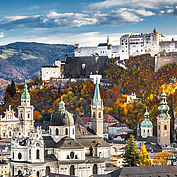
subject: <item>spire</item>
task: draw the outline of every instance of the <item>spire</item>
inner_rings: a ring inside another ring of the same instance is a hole
[[[141,127],[153,127],[153,125],[151,121],[149,119],[149,114],[147,109],[146,107],[146,111],[144,115],[145,119],[141,122]]]
[[[147,109],[146,107],[146,111],[144,115],[145,119],[149,119],[149,114]]]
[[[28,91],[26,82],[25,80],[24,90],[21,96],[21,99],[30,99],[30,95]]]
[[[163,90],[161,95],[161,99],[160,106],[159,105],[158,109],[160,112],[159,117],[170,117],[170,115],[168,113],[169,109],[170,109],[168,105],[167,106],[166,95],[164,89]]]
[[[153,33],[156,34],[156,28],[154,27]]]
[[[61,95],[61,100],[59,104],[59,111],[61,112],[65,110],[65,104],[63,100],[63,97]]]
[[[96,78],[96,84],[95,88],[94,97],[93,101],[101,101],[100,90],[99,89],[98,78]]]
[[[107,45],[109,45],[109,34],[107,37]]]

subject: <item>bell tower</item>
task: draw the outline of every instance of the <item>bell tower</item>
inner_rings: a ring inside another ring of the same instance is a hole
[[[25,82],[24,90],[21,96],[21,105],[17,107],[18,111],[18,118],[20,121],[20,128],[23,132],[25,136],[28,136],[31,129],[33,129],[34,125],[33,114],[34,107],[30,105],[30,95],[27,88],[27,84]]]
[[[162,95],[161,93],[161,98],[160,107],[159,105],[158,109],[160,112],[160,113],[157,117],[157,140],[159,145],[161,146],[165,146],[170,144],[170,120],[171,118],[169,114],[168,115],[169,107],[167,104],[165,91],[163,89]]]
[[[104,109],[103,104],[103,100],[101,99],[99,87],[98,78],[96,75],[96,84],[95,88],[94,97],[91,104],[91,128],[95,131],[97,135],[103,137],[103,111]]]

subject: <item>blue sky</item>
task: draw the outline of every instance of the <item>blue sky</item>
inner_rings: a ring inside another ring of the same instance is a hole
[[[18,41],[54,43],[65,43],[70,44],[81,43],[81,45],[96,45],[100,42],[105,42],[108,34],[110,37],[110,41],[114,44],[119,44],[119,37],[125,33],[132,33],[151,32],[155,26],[160,33],[166,34],[166,39],[169,39],[173,36],[177,41],[177,0],[81,0],[15,0],[0,0],[0,45]]]

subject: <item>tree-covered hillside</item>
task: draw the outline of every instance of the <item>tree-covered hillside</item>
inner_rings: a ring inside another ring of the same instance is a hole
[[[71,45],[59,44],[48,44],[38,43],[16,42],[18,43],[14,43],[3,46],[0,46],[0,78],[2,78],[6,80],[13,80],[17,81],[27,79],[31,79],[31,77],[35,74],[39,73],[40,70],[41,72],[41,66],[46,65],[52,65],[56,59],[66,60],[65,59],[66,54],[70,55],[68,56],[73,56],[74,48],[75,47]]]
[[[171,80],[172,77],[177,77],[177,64],[170,64],[163,67],[158,73],[154,73],[154,58],[147,55],[143,56],[139,56],[132,58],[127,62],[128,68],[127,70],[123,70],[115,64],[114,60],[110,59],[107,63],[107,66],[104,72],[106,78],[110,78],[111,85],[100,88],[102,97],[104,102],[105,112],[111,114],[122,122],[125,122],[135,129],[138,123],[140,123],[144,118],[145,109],[147,108],[150,114],[150,118],[156,126],[156,117],[158,114],[158,108],[160,101],[160,95],[162,91],[163,86],[167,94],[167,100],[170,107],[174,106],[174,110],[177,110],[177,90],[172,92],[177,85],[177,83],[172,83]],[[62,95],[66,105],[67,109],[72,112],[78,112],[81,116],[90,112],[90,106],[92,97],[93,99],[94,89],[94,84],[90,81],[82,82],[84,81],[77,81],[79,82],[67,83],[64,88],[60,89],[54,88],[56,87],[45,86],[41,89],[37,88],[30,91],[31,97],[31,102],[35,108],[35,118],[40,119],[50,119],[51,114],[58,109],[58,104]],[[20,95],[23,89],[23,85],[17,85],[17,89],[16,93],[12,98],[6,91],[6,103],[1,107],[1,111],[5,110],[10,103],[15,108],[20,102]],[[128,104],[126,102],[127,94],[134,92],[140,100],[140,102],[136,104],[132,103]],[[170,113],[173,118],[173,112],[171,108]],[[142,98],[144,93],[144,99]]]

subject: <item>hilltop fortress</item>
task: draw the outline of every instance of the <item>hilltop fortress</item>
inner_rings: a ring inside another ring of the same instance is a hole
[[[163,41],[164,37],[165,36],[161,34],[154,29],[153,32],[149,33],[133,34],[126,34],[120,37],[120,44],[115,46],[111,45],[108,37],[106,43],[101,43],[96,47],[82,47],[78,44],[75,45],[75,49],[74,51],[75,57],[94,56],[104,56],[110,58],[119,58],[120,60],[124,60],[129,59],[130,56],[133,56],[145,54],[149,54],[153,56],[161,52],[167,52],[165,53],[173,52],[177,52],[177,42],[175,42],[173,38],[171,41]]]

